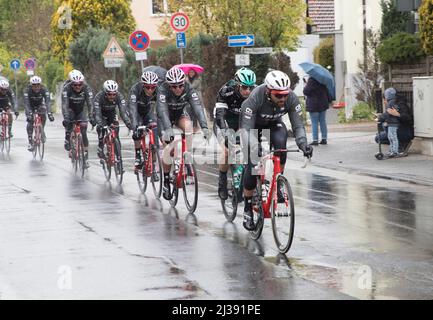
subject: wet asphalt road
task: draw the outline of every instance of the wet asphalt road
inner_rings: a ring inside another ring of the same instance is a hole
[[[181,195],[176,209],[170,209],[167,201],[156,201],[150,189],[145,196],[140,195],[132,169],[133,156],[131,140],[121,133],[127,171],[122,187],[104,182],[103,173],[96,158],[96,136],[91,132],[91,167],[84,180],[74,176],[63,148],[63,133],[58,121],[48,125],[46,157],[43,163],[32,160],[31,154],[25,150],[23,122],[17,121],[10,159],[0,158],[0,299],[24,298],[87,299],[433,299],[433,221],[431,188],[355,175],[314,167],[314,163],[305,169],[300,169],[300,162],[289,160],[286,173],[295,194],[296,214],[295,240],[286,257],[277,254],[268,221],[260,241],[252,241],[242,226],[240,216],[232,223],[226,223],[216,194],[217,170],[214,164],[198,165],[200,193],[196,215],[187,215]]]

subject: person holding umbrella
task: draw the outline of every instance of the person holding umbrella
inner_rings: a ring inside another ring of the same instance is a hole
[[[306,109],[310,114],[312,126],[312,135],[313,140],[311,144],[316,146],[319,145],[319,124],[320,122],[321,138],[320,144],[325,145],[327,144],[327,132],[328,134],[326,119],[326,112],[329,107],[329,103],[335,99],[335,83],[334,78],[328,70],[320,65],[309,63],[302,63],[300,65],[309,76],[308,79],[304,78],[304,82],[306,85],[303,91],[306,98]]]

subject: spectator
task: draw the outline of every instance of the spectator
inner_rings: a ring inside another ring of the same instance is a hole
[[[394,103],[398,106],[398,110],[390,108],[386,109],[386,113],[399,118],[399,127],[397,133],[398,140],[399,144],[399,153],[406,153],[409,148],[414,137],[414,125],[412,113],[410,108],[405,97],[396,93]],[[376,136],[376,142],[378,143],[379,141],[384,144],[389,144],[387,129],[386,127],[385,130]]]
[[[396,97],[397,91],[393,88],[389,88],[385,90],[383,97],[384,105],[386,109],[386,112],[379,116],[378,121],[385,127],[387,127],[388,135],[388,139],[390,143],[390,150],[387,155],[389,157],[394,157],[398,155],[399,151],[399,141],[397,136],[397,132],[399,127],[400,121],[399,117],[396,116],[397,112],[399,114],[400,109],[396,101]]]
[[[187,82],[189,83],[191,88],[195,90],[198,94],[201,102],[202,100],[203,102],[202,95],[202,83],[201,79],[196,71],[192,69],[191,68],[188,72]],[[191,118],[191,120],[193,124],[194,133],[198,131],[199,130],[197,118],[193,109],[189,107],[188,112]]]
[[[329,104],[332,100],[328,93],[326,86],[320,83],[312,77],[308,77],[308,82],[304,76],[304,82],[306,85],[303,91],[306,98],[306,109],[310,114],[311,123],[312,129],[312,135],[313,141],[309,144],[315,146],[319,144],[319,124],[320,122],[321,138],[320,144],[325,145],[327,144],[327,133],[326,112],[329,107]]]

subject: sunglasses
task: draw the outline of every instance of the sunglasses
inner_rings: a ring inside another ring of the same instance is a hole
[[[242,90],[246,91],[247,90],[252,91],[254,88],[254,86],[250,86],[242,85],[240,86]]]
[[[287,98],[289,94],[272,94],[279,100],[281,100]]]
[[[179,89],[177,88],[181,89],[184,88],[185,85],[183,84],[179,84],[181,85],[170,85],[170,88],[173,89]]]
[[[148,90],[152,90],[156,89],[157,86],[155,85],[144,85],[144,88]]]
[[[107,93],[107,96],[113,97],[117,96],[117,93]]]

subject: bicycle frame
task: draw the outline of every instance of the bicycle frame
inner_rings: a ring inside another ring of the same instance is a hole
[[[267,155],[261,160],[264,169],[264,163],[268,160],[272,160],[273,164],[273,171],[272,180],[267,198],[262,207],[263,207],[264,218],[267,219],[271,218],[270,209],[272,202],[272,200],[276,199],[277,195],[274,191],[276,187],[277,175],[281,174],[281,170],[280,157],[272,153],[272,154]],[[259,175],[262,183],[264,183],[265,179],[265,173]],[[274,207],[275,209],[278,201],[274,201]],[[262,201],[263,203],[263,198]]]
[[[9,117],[8,112],[2,110],[1,115],[0,121],[1,125],[1,138],[2,140],[6,140],[8,138],[9,130],[8,132],[9,122]]]
[[[186,170],[184,170],[185,165],[183,156],[187,150],[186,143],[186,135],[187,134],[183,133],[181,135],[182,138],[181,139],[182,146],[181,147],[182,154],[180,163],[179,168],[179,172],[177,173],[176,182],[176,187],[178,188],[182,188],[182,178],[186,178],[187,172],[186,174]]]
[[[114,165],[116,161],[115,157],[114,142],[116,138],[117,140],[117,133],[115,129],[115,126],[107,126],[103,128],[109,131],[105,134],[104,141],[104,142],[107,146],[107,152],[109,149],[109,153],[110,157],[106,160],[110,166],[114,166]]]
[[[143,156],[147,155],[147,159],[143,159],[144,163],[146,166],[145,171],[146,173],[150,172],[153,161],[152,156],[151,147],[155,145],[155,138],[154,133],[151,127],[143,126],[141,126],[136,129],[145,131],[141,138],[140,143],[141,149]],[[146,136],[149,136],[149,143],[146,143]],[[147,153],[146,152],[147,149]]]
[[[77,143],[77,137],[82,134],[81,133],[80,121],[75,121],[74,124],[73,129],[71,135],[71,139],[73,138],[74,145],[75,144]],[[75,159],[78,159],[79,154],[79,151],[76,145],[73,148],[75,152]]]
[[[42,119],[39,113],[36,113],[34,119],[33,127],[34,129],[34,143],[35,145],[39,145],[41,142],[41,131],[39,131],[39,128],[42,128]]]

